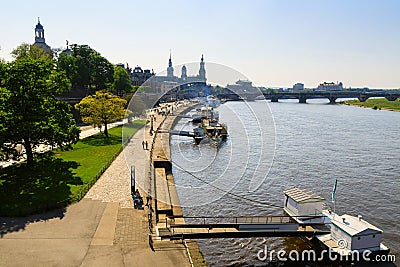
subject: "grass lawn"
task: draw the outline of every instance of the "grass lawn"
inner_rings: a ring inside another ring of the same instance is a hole
[[[0,216],[20,216],[39,212],[58,207],[61,207],[80,199],[108,167],[122,149],[122,126],[109,129],[109,139],[104,138],[103,134],[98,134],[81,140],[73,146],[73,150],[67,151],[56,150],[51,153],[38,157],[33,166],[28,166],[24,163],[16,164],[1,170],[0,177]],[[124,125],[124,136],[131,136],[144,125],[145,121],[136,121],[129,127]]]
[[[373,99],[369,99],[364,102],[360,102],[359,100],[350,100],[342,102],[343,103],[347,105],[351,105],[376,109],[384,109],[396,111],[400,111],[400,102],[399,100],[393,101],[389,101],[385,98],[375,98]]]

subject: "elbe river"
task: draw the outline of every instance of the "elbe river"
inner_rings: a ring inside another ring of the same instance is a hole
[[[338,214],[362,215],[364,219],[383,230],[383,243],[391,248],[391,253],[400,258],[400,196],[400,112],[377,110],[341,105],[331,105],[325,100],[308,100],[308,104],[300,104],[295,100],[287,100],[274,103],[264,101],[246,102],[228,102],[219,106],[220,121],[227,123],[230,136],[227,142],[218,151],[211,143],[203,143],[198,146],[194,145],[191,138],[176,136],[171,136],[171,152],[175,181],[183,211],[185,216],[226,216],[230,217],[251,215],[255,216],[282,215],[283,191],[292,187],[298,187],[308,189],[325,198],[328,205],[332,207],[331,194],[335,179],[338,179],[336,210]],[[197,240],[209,266],[235,266],[264,264],[257,259],[257,252],[265,246],[274,250],[309,249],[307,244],[296,238],[243,238],[239,239],[213,239]],[[181,118],[173,128],[179,130],[192,130],[193,126],[188,119]]]

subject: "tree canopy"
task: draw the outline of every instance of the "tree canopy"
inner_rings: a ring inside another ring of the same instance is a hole
[[[142,96],[141,94],[129,93],[123,96],[125,97],[122,98],[126,99],[129,104],[128,103],[129,116],[127,116],[131,118],[134,116],[141,116],[145,114],[146,106],[145,102],[143,101]]]
[[[69,90],[70,86],[69,81],[64,72],[57,71],[53,60],[49,60],[43,57],[35,59],[29,56],[26,57],[22,56],[16,60],[2,65],[0,69],[0,79],[1,83],[0,98],[0,143],[1,157],[5,160],[13,158],[19,158],[23,155],[17,151],[17,147],[20,143],[24,146],[28,164],[33,162],[34,155],[39,145],[44,145],[60,147],[63,149],[71,148],[71,144],[76,143],[79,139],[79,130],[73,117],[69,105],[56,99],[55,95]]]
[[[94,126],[100,126],[104,125],[105,128],[104,131],[105,136],[108,137],[108,130],[107,126],[108,124],[124,118],[127,101],[116,96],[108,92],[101,91],[97,91],[95,95],[91,95],[84,98],[79,103],[74,106],[80,113],[84,122],[89,123]]]
[[[120,95],[121,95],[132,92],[133,88],[131,79],[127,71],[123,68],[117,65],[114,69],[114,77],[113,89],[115,94]]]
[[[98,52],[87,45],[81,45],[73,44],[71,47],[71,56],[61,53],[57,63],[60,70],[64,70],[71,82],[73,87],[77,87],[82,89],[86,89],[88,94],[92,93],[92,89],[97,90],[102,90],[109,89],[113,84],[114,66]]]
[[[11,53],[13,57],[17,60],[19,60],[25,58],[38,59],[43,58],[48,60],[52,60],[53,59],[53,55],[51,51],[47,51],[43,48],[33,44],[33,45],[25,43],[23,43],[12,51]]]

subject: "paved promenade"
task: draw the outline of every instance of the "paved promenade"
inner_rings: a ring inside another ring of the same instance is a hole
[[[190,266],[188,257],[184,247],[181,243],[165,242],[155,242],[154,251],[149,248],[148,237],[147,208],[140,210],[134,209],[130,191],[130,170],[125,160],[126,155],[131,158],[127,162],[135,165],[138,182],[144,184],[140,190],[145,196],[145,186],[148,151],[142,149],[142,141],[147,139],[150,144],[149,125],[137,132],[125,149],[129,151],[134,151],[134,155],[126,152],[121,153],[87,194],[83,200],[66,208],[39,215],[22,218],[0,218],[0,266],[162,266]],[[154,128],[163,120],[159,118],[155,124]]]

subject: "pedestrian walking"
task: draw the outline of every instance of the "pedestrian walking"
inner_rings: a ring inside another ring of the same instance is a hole
[[[145,149],[148,150],[148,142],[146,140],[145,145]]]
[[[142,144],[142,148],[144,151],[145,147],[145,141],[143,139]]]

